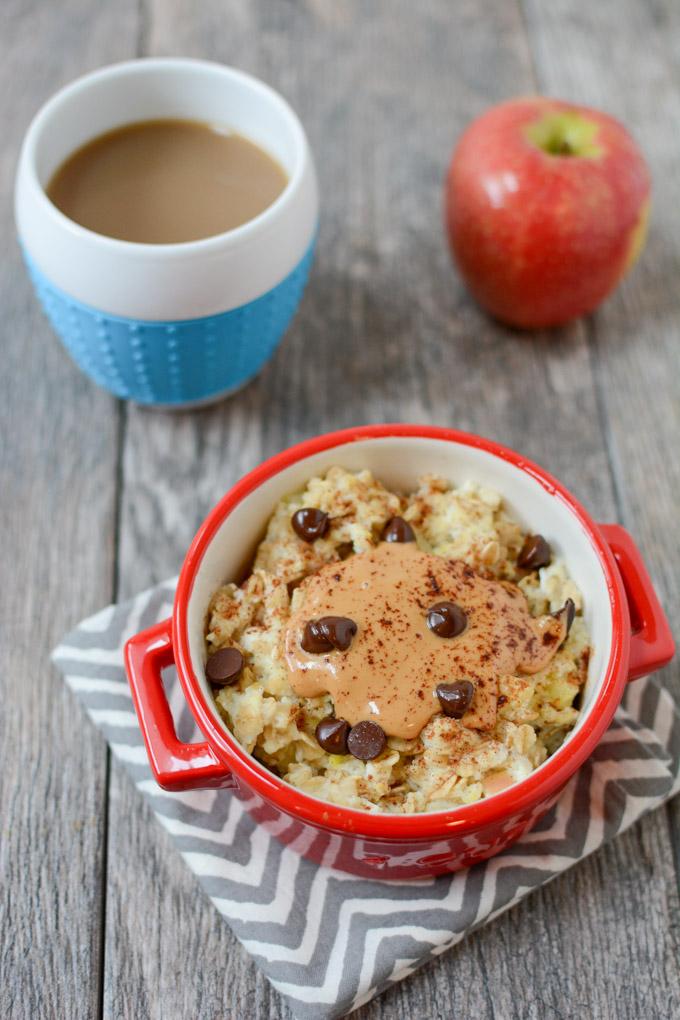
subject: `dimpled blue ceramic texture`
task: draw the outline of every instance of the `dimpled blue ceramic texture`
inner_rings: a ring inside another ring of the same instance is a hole
[[[25,251],[24,256],[37,295],[49,320],[77,365],[96,383],[121,398],[152,405],[179,405],[208,400],[237,389],[257,374],[276,348],[292,318],[302,295],[311,264],[314,246],[313,241],[305,255],[295,268],[280,284],[251,302],[226,312],[196,319],[169,322],[141,321],[108,315],[78,302],[56,288],[37,267]]]

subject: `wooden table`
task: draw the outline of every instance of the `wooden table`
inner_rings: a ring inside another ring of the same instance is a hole
[[[242,472],[283,446],[320,431],[369,421],[406,420],[456,425],[515,445],[561,477],[600,520],[622,520],[637,536],[672,619],[680,614],[680,185],[678,131],[680,120],[680,7],[672,0],[520,0],[373,0],[202,1],[162,0],[4,0],[0,66],[2,226],[8,239],[0,272],[0,624],[1,700],[0,1014],[3,1018],[274,1019],[291,1016],[200,892],[166,837],[48,664],[49,649],[83,615],[175,573],[197,524],[215,501]],[[14,245],[9,196],[20,138],[38,105],[66,81],[101,64],[146,54],[185,54],[232,63],[267,79],[290,99],[307,127],[321,177],[322,217],[318,253],[303,306],[279,352],[255,383],[226,403],[198,413],[159,414],[116,402],[79,375],[41,317]],[[441,182],[453,141],[470,118],[502,98],[537,90],[604,107],[630,124],[648,156],[654,173],[655,205],[650,240],[640,266],[596,316],[549,335],[522,336],[500,328],[480,314],[451,269],[441,227]],[[679,940],[680,805],[676,803],[645,818],[624,836],[355,1015],[360,1019],[664,1018],[680,1015]],[[680,694],[677,665],[666,679]]]

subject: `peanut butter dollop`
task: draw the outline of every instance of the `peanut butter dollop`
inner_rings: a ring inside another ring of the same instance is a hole
[[[531,617],[525,596],[514,584],[481,578],[464,562],[426,554],[413,543],[383,543],[368,551],[323,567],[301,586],[301,602],[292,616],[285,635],[285,653],[292,688],[300,697],[316,697],[328,691],[333,699],[335,715],[353,725],[365,719],[377,722],[388,735],[409,739],[417,736],[431,717],[441,710],[436,691],[437,684],[466,679],[475,684],[474,696],[461,724],[485,731],[495,726],[499,677],[510,674],[532,674],[546,667],[567,635],[565,616]],[[312,655],[301,648],[301,639],[308,621],[330,615],[346,617],[357,623],[357,632],[347,650]],[[451,639],[437,636],[427,625],[427,610],[444,599],[458,604],[467,616],[466,630]]]

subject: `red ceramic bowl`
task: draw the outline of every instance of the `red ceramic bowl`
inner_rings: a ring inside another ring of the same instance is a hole
[[[452,430],[416,425],[377,425],[337,432],[306,441],[271,458],[236,484],[209,514],[191,545],[180,575],[172,618],[132,638],[126,646],[126,668],[151,765],[158,784],[169,790],[215,787],[232,787],[256,819],[273,828],[278,837],[314,859],[352,873],[394,879],[415,878],[456,870],[498,853],[522,835],[550,808],[571,776],[590,755],[612,719],[627,681],[658,669],[672,658],[674,647],[671,632],[639,553],[629,535],[618,525],[597,525],[560,483],[527,459],[491,441]],[[501,491],[511,512],[531,531],[542,533],[566,562],[583,595],[593,649],[579,720],[563,745],[528,778],[484,800],[448,811],[405,816],[370,813],[333,805],[299,791],[271,774],[237,743],[218,716],[205,676],[204,621],[210,595],[224,581],[241,578],[277,501],[335,463],[354,471],[368,466],[389,488],[412,489],[421,473],[436,472],[457,484],[469,479]],[[188,745],[178,740],[161,681],[161,669],[175,663],[182,688],[206,742]]]

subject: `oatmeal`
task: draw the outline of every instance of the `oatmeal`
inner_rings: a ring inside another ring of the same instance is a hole
[[[529,775],[562,741],[579,716],[574,704],[586,677],[590,652],[580,593],[542,535],[527,535],[506,511],[499,493],[468,483],[456,488],[436,476],[423,478],[416,492],[406,496],[388,491],[371,473],[332,469],[277,505],[256,554],[251,574],[241,586],[226,585],[213,594],[206,621],[207,673],[220,713],[238,741],[268,767],[299,789],[331,802],[372,811],[410,813],[450,808],[486,797]]]

